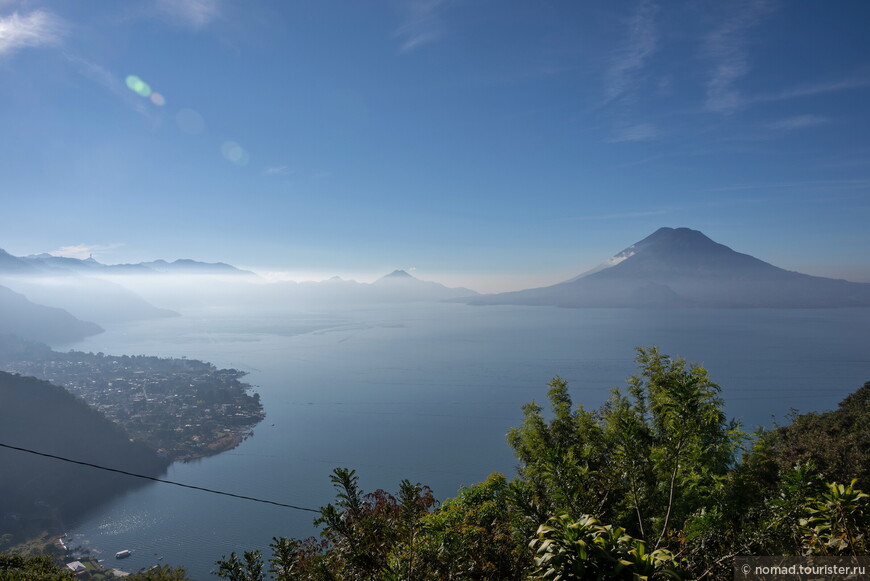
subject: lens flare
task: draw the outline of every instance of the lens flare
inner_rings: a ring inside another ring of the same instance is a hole
[[[133,75],[129,75],[126,79],[126,84],[129,89],[143,97],[148,98],[151,94],[151,90],[150,86],[137,76]]]
[[[221,149],[222,155],[229,161],[237,165],[242,166],[247,165],[249,158],[248,153],[237,143],[233,141],[227,141],[222,144]]]
[[[164,106],[166,101],[163,95],[157,92],[152,92],[150,95],[150,99],[153,104],[157,106]]]

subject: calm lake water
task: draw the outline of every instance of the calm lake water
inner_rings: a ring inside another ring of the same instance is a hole
[[[791,408],[807,411],[829,409],[870,378],[870,309],[816,310],[680,310],[658,311],[475,306],[436,304],[238,315],[222,310],[201,311],[178,318],[118,327],[70,347],[93,352],[191,357],[250,372],[247,379],[261,395],[268,416],[239,448],[211,458],[170,466],[166,479],[317,509],[334,498],[328,475],[337,466],[356,468],[365,491],[381,488],[393,492],[404,477],[431,486],[439,500],[453,495],[459,486],[480,481],[493,471],[512,474],[516,464],[504,438],[507,430],[521,422],[521,406],[531,400],[546,401],[546,383],[557,374],[569,381],[574,401],[595,408],[635,370],[633,347],[656,344],[665,353],[705,365],[722,388],[728,413],[748,426],[771,425],[774,416],[781,421]],[[149,484],[103,506],[81,522],[68,523],[73,545],[83,545],[106,559],[106,565],[133,571],[159,563],[185,566],[195,579],[210,579],[215,560],[234,551],[266,549],[273,536],[305,536],[316,534],[311,514],[159,484]],[[112,555],[123,548],[134,552],[130,559],[116,561]]]

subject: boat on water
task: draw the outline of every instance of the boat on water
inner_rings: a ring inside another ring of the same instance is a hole
[[[132,554],[130,550],[125,549],[120,551],[115,554],[115,558],[120,559],[126,558],[130,556]]]

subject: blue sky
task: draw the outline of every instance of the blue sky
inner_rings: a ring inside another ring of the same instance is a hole
[[[717,241],[786,268],[870,282],[870,41],[867,2],[739,1],[659,2],[519,2],[496,0],[319,1],[147,0],[136,2],[0,0],[0,247],[16,255],[45,252],[94,257],[107,263],[186,257],[308,277],[339,275],[367,279],[397,268],[413,268],[420,277],[492,291],[546,284],[571,277],[663,226],[698,228]]]

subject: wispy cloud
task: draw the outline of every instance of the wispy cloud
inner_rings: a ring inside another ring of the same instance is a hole
[[[47,10],[38,10],[22,16],[15,12],[9,16],[0,18],[0,57],[11,54],[21,49],[26,48],[58,45],[62,42],[68,31],[68,25],[64,20]]]
[[[770,123],[766,126],[771,129],[782,131],[789,131],[801,129],[825,124],[830,121],[826,118],[809,114],[805,115],[795,116]]]
[[[446,0],[414,0],[410,2],[402,3],[400,8],[403,12],[402,22],[394,34],[403,41],[398,51],[403,53],[412,51],[422,46],[434,42],[443,36],[443,24],[440,12],[446,4]]]
[[[49,253],[54,256],[71,257],[71,258],[86,259],[96,252],[103,252],[116,249],[124,245],[119,243],[105,245],[96,245],[80,244],[67,246],[63,246]]]
[[[639,3],[629,24],[629,34],[628,39],[622,47],[618,50],[605,75],[604,91],[606,104],[619,98],[636,85],[636,76],[641,72],[656,48],[658,36],[655,24],[655,15],[658,9],[650,0],[644,0]]]
[[[870,87],[870,75],[864,74],[833,81],[826,81],[796,86],[779,92],[756,95],[750,100],[753,102],[772,102],[813,96],[823,94],[861,88]]]
[[[285,165],[281,165],[279,166],[275,166],[267,167],[264,171],[264,175],[285,175],[291,173],[289,166]]]
[[[736,184],[711,188],[707,191],[723,192],[728,191],[753,190],[817,190],[821,189],[828,190],[865,190],[870,189],[870,179],[833,179],[829,180],[811,180],[784,182],[767,182]]]
[[[750,29],[760,23],[763,18],[773,10],[772,4],[765,0],[751,0],[741,3],[730,3],[735,13],[706,37],[705,55],[713,61],[713,68],[707,84],[707,95],[706,106],[709,110],[720,113],[730,113],[743,105],[743,97],[736,85],[737,81],[748,73],[751,67],[747,45],[747,35]]]
[[[641,123],[639,124],[629,125],[617,128],[612,136],[606,141],[612,143],[646,141],[653,140],[659,136],[659,132],[655,125],[648,123]]]
[[[601,215],[579,216],[572,218],[575,220],[613,220],[629,218],[652,216],[669,214],[674,213],[677,209],[658,209],[659,210],[625,212]]]
[[[220,0],[157,0],[157,6],[159,10],[170,18],[175,24],[197,30],[203,28],[219,17],[221,12]]]

